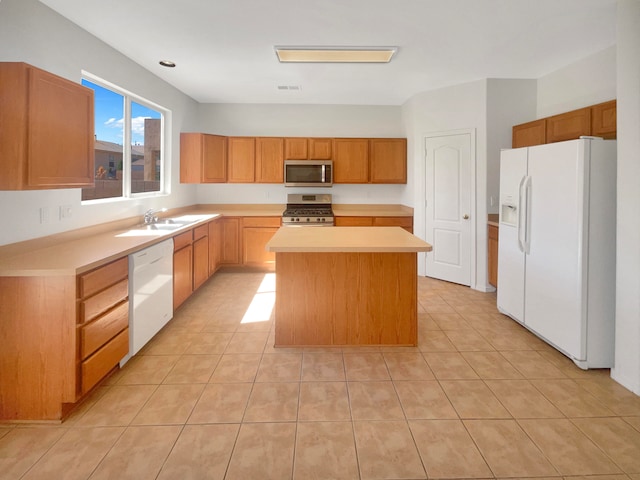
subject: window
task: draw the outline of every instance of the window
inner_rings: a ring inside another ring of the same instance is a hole
[[[85,75],[81,84],[94,90],[95,116],[95,186],[82,189],[82,201],[102,199],[158,195],[168,193],[165,184],[165,160],[164,147],[167,110],[99,79]]]

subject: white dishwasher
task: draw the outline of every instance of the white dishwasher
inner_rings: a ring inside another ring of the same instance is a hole
[[[174,246],[173,239],[169,239],[129,255],[129,353],[120,363],[121,367],[134,355],[173,317],[173,252]]]

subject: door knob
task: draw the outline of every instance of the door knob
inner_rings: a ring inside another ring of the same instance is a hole
[[[463,219],[467,220],[469,219],[469,215],[468,214],[464,214],[463,217]]]

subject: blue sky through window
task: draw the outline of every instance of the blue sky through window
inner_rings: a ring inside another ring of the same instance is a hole
[[[95,133],[98,140],[107,141],[123,145],[124,110],[124,97],[121,95],[101,86],[84,79],[83,78],[82,84],[94,90],[95,116]],[[144,144],[144,118],[161,118],[161,114],[157,111],[144,106],[136,102],[131,102],[131,114],[132,144]]]

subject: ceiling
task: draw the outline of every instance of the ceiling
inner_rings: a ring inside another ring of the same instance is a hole
[[[275,103],[400,105],[416,93],[484,78],[537,78],[616,43],[616,0],[227,0],[40,0],[45,4],[199,102],[204,103]],[[280,64],[274,52],[274,46],[397,46],[398,52],[389,64]],[[158,62],[163,59],[175,61],[176,68],[161,67]],[[300,90],[282,89],[278,86],[297,86]]]

